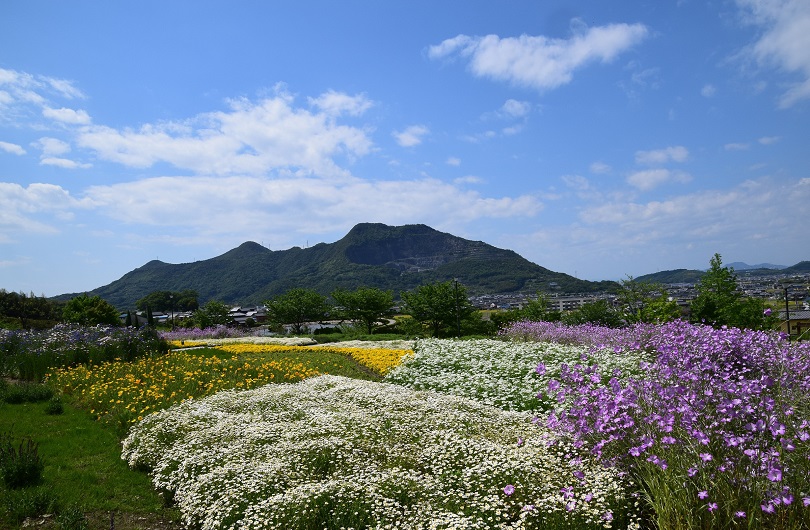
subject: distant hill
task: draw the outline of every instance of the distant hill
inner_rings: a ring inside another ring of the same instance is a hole
[[[803,261],[795,265],[788,267],[779,265],[765,264],[761,264],[753,266],[740,262],[723,265],[732,268],[737,275],[742,278],[746,278],[775,275],[784,276],[795,274],[805,274],[810,272],[810,261]],[[693,284],[699,282],[706,271],[685,269],[676,269],[639,276],[634,280],[665,284],[682,283]]]
[[[260,303],[295,287],[310,288],[326,295],[338,287],[353,289],[362,286],[374,287],[394,291],[394,296],[423,284],[457,278],[471,294],[527,292],[592,292],[615,289],[618,285],[612,281],[592,282],[549,270],[527,260],[511,250],[500,249],[479,241],[471,241],[421,225],[389,226],[382,224],[363,223],[355,226],[346,236],[334,243],[321,243],[305,249],[298,247],[275,252],[253,242],[247,242],[217,257],[192,263],[174,264],[153,260],[105,286],[92,290],[87,294],[98,295],[120,309],[132,308],[137,300],[156,290],[197,290],[201,304],[211,300],[245,304]],[[55,298],[68,300],[76,294],[66,294]]]
[[[727,265],[727,266],[732,268],[736,271],[741,271],[757,269],[764,269],[779,270],[787,268],[786,266],[782,265],[778,265],[767,263],[763,263],[754,265],[750,265],[743,262],[735,262]]]
[[[671,284],[680,283],[693,284],[698,282],[705,273],[705,271],[685,269],[677,269],[673,270],[663,271],[645,275],[634,278],[637,281],[666,284]]]

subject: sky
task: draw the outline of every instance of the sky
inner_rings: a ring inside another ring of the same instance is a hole
[[[791,264],[810,259],[810,2],[806,0],[546,0],[446,0],[154,1],[140,2],[9,0],[0,3],[0,288],[48,296],[93,290],[152,260],[180,264],[212,258],[250,240],[276,251],[338,241],[357,223],[425,224],[441,231],[515,251],[538,265],[589,280],[618,280],[676,268],[706,269],[715,252],[728,262]]]

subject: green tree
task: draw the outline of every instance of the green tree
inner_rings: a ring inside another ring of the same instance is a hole
[[[146,310],[147,306],[157,311],[196,311],[199,307],[197,290],[186,290],[178,292],[165,290],[159,291],[154,291],[150,293],[136,302],[136,308],[140,310]]]
[[[701,279],[696,287],[698,294],[690,305],[691,321],[698,323],[705,323],[718,328],[724,326],[752,329],[771,329],[774,320],[765,314],[765,304],[764,300],[750,298],[745,297],[743,292],[738,289],[736,275],[733,268],[722,266],[721,255],[716,253],[710,260],[710,268]]]
[[[339,316],[364,326],[368,334],[372,334],[375,326],[380,322],[393,316],[393,295],[391,291],[384,291],[377,288],[361,287],[352,292],[342,289],[338,289],[332,292],[331,296],[336,302],[336,310]]]
[[[576,325],[589,323],[608,327],[617,328],[622,326],[623,322],[619,313],[611,307],[607,300],[599,300],[586,303],[577,309],[564,314],[561,319],[565,324],[572,325]]]
[[[634,280],[632,276],[628,277],[620,282],[620,288],[616,298],[619,306],[619,311],[626,322],[631,323],[643,322],[648,323],[663,323],[679,318],[681,313],[676,301],[668,299],[668,294],[664,286],[659,283]]]
[[[465,287],[457,282],[448,281],[423,285],[412,291],[401,293],[405,306],[405,310],[415,320],[424,326],[428,327],[434,337],[453,334],[460,335],[461,322],[470,318],[475,312],[475,307],[469,302]]]
[[[500,329],[512,323],[522,321],[531,321],[535,322],[544,321],[559,321],[561,317],[559,311],[549,309],[550,305],[549,298],[538,292],[536,298],[528,300],[522,307],[501,311],[493,312],[490,317],[491,321]]]
[[[302,334],[305,323],[324,320],[328,315],[330,307],[325,297],[312,289],[294,288],[266,302],[268,320],[276,324],[287,325],[292,325],[294,334]]]
[[[221,301],[212,300],[208,302],[195,312],[193,318],[197,326],[201,328],[205,328],[220,325],[226,325],[230,323],[229,312],[229,307]]]
[[[119,314],[115,307],[97,295],[91,297],[86,294],[75,297],[67,302],[63,310],[63,317],[65,321],[76,323],[86,326],[101,324],[105,324],[117,326],[121,324]]]

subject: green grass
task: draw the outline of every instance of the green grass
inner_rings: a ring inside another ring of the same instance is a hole
[[[46,403],[0,404],[0,430],[12,433],[15,439],[29,437],[38,443],[39,454],[45,465],[42,475],[42,485],[26,492],[22,490],[6,491],[0,485],[0,497],[5,501],[0,508],[0,528],[13,528],[20,522],[10,521],[7,512],[12,504],[21,502],[18,498],[42,496],[45,491],[56,504],[47,507],[48,511],[60,508],[65,511],[78,504],[85,513],[112,512],[134,515],[141,514],[159,515],[164,519],[177,519],[175,512],[165,507],[162,499],[153,489],[147,474],[130,469],[120,456],[120,442],[111,429],[93,420],[89,414],[70,405],[65,405],[63,414],[46,415]]]

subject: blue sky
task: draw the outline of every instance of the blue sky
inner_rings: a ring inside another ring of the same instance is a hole
[[[444,232],[514,250],[539,265],[590,280],[617,279],[677,268],[707,268],[712,254],[721,253],[725,262],[793,264],[810,258],[807,229],[810,206],[810,4],[807,0],[453,1],[141,1],[137,2],[9,0],[0,5],[0,288],[51,295],[99,288],[153,259],[181,263],[211,258],[250,240],[275,250],[339,240],[355,223],[426,224]]]

